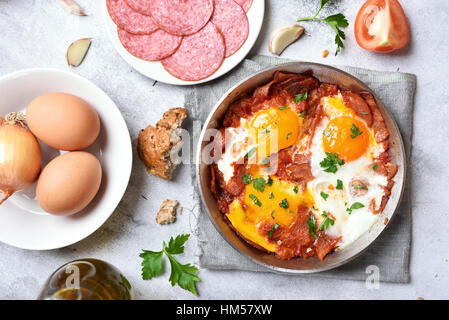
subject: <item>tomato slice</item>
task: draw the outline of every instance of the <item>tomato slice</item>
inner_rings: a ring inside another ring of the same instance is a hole
[[[401,48],[405,46],[409,40],[410,32],[408,22],[401,4],[396,0],[367,0],[364,4],[356,16],[354,31],[356,40],[360,47],[369,50],[380,52],[390,52]]]

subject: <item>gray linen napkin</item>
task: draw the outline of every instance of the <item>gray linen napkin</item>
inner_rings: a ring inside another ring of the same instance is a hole
[[[359,257],[343,266],[329,271],[314,274],[300,275],[306,277],[321,277],[358,280],[365,280],[367,276],[366,271],[367,266],[372,265],[378,266],[380,271],[380,281],[403,283],[409,281],[409,266],[411,239],[410,177],[408,179],[403,200],[389,229],[371,246]],[[389,109],[397,122],[404,140],[407,157],[410,158],[413,114],[413,106],[416,83],[416,75],[396,72],[381,72],[353,67],[342,66],[337,67],[353,75],[368,85],[379,97]],[[199,198],[199,193],[194,170],[192,165],[192,179],[195,189],[194,197],[198,204],[194,213],[195,225],[192,229],[197,238],[199,250],[197,257],[202,268],[227,270],[231,269],[264,272],[274,272],[249,260],[234,249],[225,241],[212,224],[207,215]],[[291,61],[285,59],[263,56],[254,56],[243,61],[240,65],[227,75],[208,84],[195,86],[193,91],[187,95],[185,104],[191,120],[199,120],[203,123],[216,102],[230,87],[243,78],[263,68],[272,65]],[[198,136],[193,136],[193,142],[198,141]]]

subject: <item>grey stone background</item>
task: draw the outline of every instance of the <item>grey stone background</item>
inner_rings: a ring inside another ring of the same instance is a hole
[[[381,283],[379,289],[367,289],[363,281],[309,278],[252,272],[200,270],[199,299],[384,299],[449,298],[449,266],[448,199],[449,181],[447,136],[449,116],[449,91],[447,83],[449,64],[449,41],[447,34],[449,3],[445,0],[422,1],[418,0],[401,1],[408,17],[411,29],[411,40],[409,45],[400,51],[388,54],[378,54],[358,48],[353,35],[353,23],[358,10],[364,1],[335,0],[322,14],[344,12],[351,24],[346,30],[345,48],[339,56],[334,57],[334,35],[328,26],[313,22],[303,23],[308,33],[284,52],[282,57],[338,65],[349,65],[378,70],[410,72],[417,75],[418,82],[415,105],[412,147],[412,205],[413,227],[411,261],[411,281],[407,284]],[[195,299],[193,295],[177,287],[172,288],[168,281],[169,271],[150,281],[143,281],[140,276],[140,259],[138,255],[141,249],[158,249],[172,235],[191,232],[193,225],[194,200],[189,167],[184,165],[176,173],[173,181],[167,182],[147,175],[135,153],[130,185],[120,205],[105,225],[88,238],[67,248],[43,252],[22,250],[0,243],[0,299],[34,299],[45,281],[52,271],[64,263],[77,258],[92,257],[107,260],[122,270],[133,286],[136,299]],[[83,64],[72,71],[94,82],[116,102],[126,120],[134,146],[140,129],[156,122],[167,108],[182,105],[189,88],[172,86],[158,83],[139,74],[126,64],[115,51],[107,36],[103,23],[103,1],[77,0],[90,13],[88,17],[78,18],[66,12],[56,0],[0,0],[0,75],[26,68],[39,67],[50,67],[69,70],[65,60],[65,52],[70,42],[83,37],[94,37],[93,44]],[[269,33],[277,26],[293,23],[297,17],[314,14],[319,0],[266,0],[265,21],[259,38],[251,53],[268,54]],[[153,220],[160,204],[165,198],[177,198],[184,209],[174,225],[160,226]],[[181,262],[193,262],[197,242],[192,238],[187,245],[185,254],[180,257]],[[328,49],[330,53],[326,59],[321,57],[323,49]]]

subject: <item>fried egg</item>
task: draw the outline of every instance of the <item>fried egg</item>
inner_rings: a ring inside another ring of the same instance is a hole
[[[323,111],[325,115],[315,130],[311,146],[311,166],[314,179],[308,183],[308,190],[314,199],[314,214],[319,225],[328,217],[332,217],[334,224],[329,226],[325,233],[335,237],[341,237],[340,249],[351,243],[358,238],[374,224],[378,217],[370,209],[370,204],[373,200],[375,208],[379,208],[388,181],[386,177],[377,173],[372,167],[374,158],[384,151],[383,146],[376,143],[373,130],[367,126],[363,120],[357,118],[353,110],[343,105],[343,98],[339,95],[334,97],[327,97],[322,100]],[[337,172],[326,172],[321,164],[328,154],[335,154],[344,161],[344,165],[337,165]]]
[[[276,245],[258,231],[261,225],[267,222],[280,226],[288,226],[295,222],[296,213],[300,204],[312,209],[318,227],[330,218],[333,222],[322,229],[330,236],[341,239],[337,249],[343,248],[357,239],[373,225],[379,217],[371,211],[380,206],[388,181],[386,177],[375,172],[372,167],[374,159],[384,151],[382,145],[376,143],[373,130],[366,125],[365,121],[357,116],[355,112],[344,104],[342,96],[338,95],[322,98],[321,105],[324,114],[317,126],[312,137],[300,136],[304,120],[290,106],[270,108],[259,111],[248,119],[241,118],[239,127],[225,129],[225,151],[216,164],[227,184],[234,175],[234,165],[244,163],[244,159],[248,159],[250,181],[246,186],[243,197],[234,199],[230,205],[227,217],[235,229],[246,239],[274,253]],[[305,190],[301,190],[292,182],[279,179],[266,170],[268,157],[293,145],[299,146],[298,152],[309,151],[313,180],[309,181]],[[330,157],[339,161],[334,168],[323,167],[323,160]],[[311,141],[310,146],[305,141]]]

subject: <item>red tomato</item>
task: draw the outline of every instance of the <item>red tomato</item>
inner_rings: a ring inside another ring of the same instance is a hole
[[[356,40],[360,47],[369,50],[380,52],[390,52],[404,47],[408,43],[410,33],[408,23],[403,9],[398,0],[367,0],[359,11],[355,21],[354,31]]]

